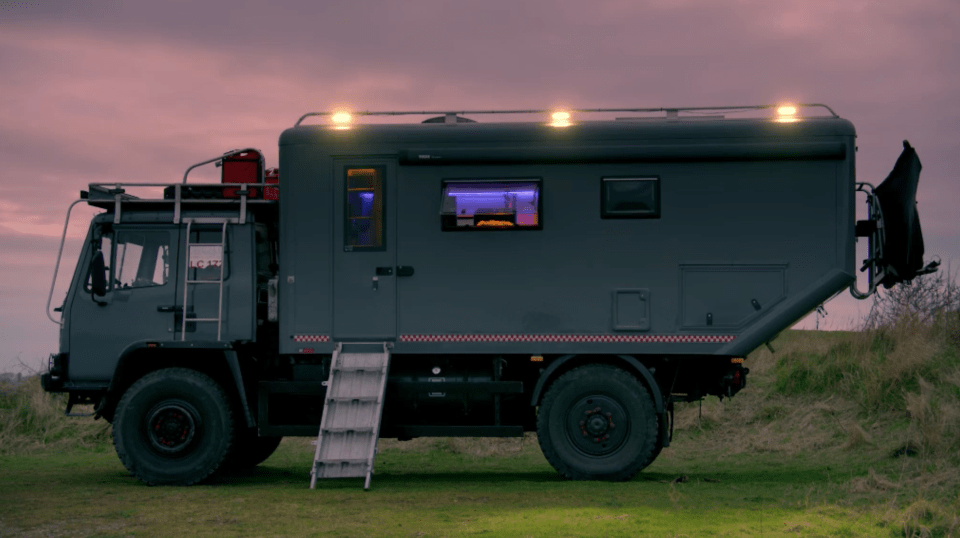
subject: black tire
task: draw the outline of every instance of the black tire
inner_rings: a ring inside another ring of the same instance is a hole
[[[561,376],[548,390],[538,410],[537,428],[540,447],[545,457],[563,477],[576,480],[592,480],[627,481],[654,460],[658,443],[658,421],[649,392],[636,378],[623,370],[609,365],[589,365],[577,368]]]
[[[253,468],[266,460],[276,451],[283,437],[259,437],[256,428],[238,428],[233,449],[224,463],[224,470],[240,470]]]
[[[220,467],[229,451],[233,440],[234,429],[230,403],[221,386],[205,374],[192,370],[180,368],[169,368],[150,373],[136,382],[125,392],[118,405],[113,428],[113,439],[116,450],[123,464],[131,474],[149,485],[190,485],[205,479]]]

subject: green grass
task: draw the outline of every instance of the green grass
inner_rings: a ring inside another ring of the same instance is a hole
[[[842,470],[838,461],[802,457],[789,462],[770,454],[753,458],[720,460],[691,450],[672,451],[630,483],[569,482],[561,480],[530,442],[507,458],[470,456],[434,449],[419,451],[387,449],[380,454],[372,491],[362,492],[360,479],[321,482],[317,490],[308,490],[308,471],[312,456],[309,445],[301,440],[287,440],[278,453],[258,469],[189,488],[147,488],[128,475],[108,449],[77,449],[57,458],[48,453],[0,458],[0,534],[79,536],[231,535],[244,536],[472,536],[889,536],[892,523],[880,512],[844,502],[844,484],[852,476],[867,473],[866,467]]]

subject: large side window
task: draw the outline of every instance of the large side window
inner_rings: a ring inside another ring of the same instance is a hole
[[[542,228],[541,183],[540,179],[521,179],[493,180],[443,180],[442,185],[441,230],[479,230],[520,229],[537,230]]]
[[[169,233],[165,232],[131,231],[122,231],[117,234],[113,262],[114,270],[112,274],[114,287],[122,289],[165,285],[169,280],[170,271],[169,248]]]
[[[601,218],[660,218],[660,210],[659,177],[603,177],[601,188]]]
[[[384,234],[385,213],[384,194],[384,167],[347,167],[346,172],[346,194],[344,251],[380,251],[385,249]]]

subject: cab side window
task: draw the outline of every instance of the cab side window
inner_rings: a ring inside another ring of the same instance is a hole
[[[117,234],[116,245],[113,261],[112,283],[114,288],[122,289],[161,286],[166,284],[170,277],[170,262],[169,258],[170,236],[168,232],[123,231]]]

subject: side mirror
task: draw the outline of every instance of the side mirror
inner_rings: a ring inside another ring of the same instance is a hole
[[[98,251],[93,258],[90,265],[91,287],[92,294],[99,296],[106,296],[107,288],[107,284],[105,262],[102,251]]]

